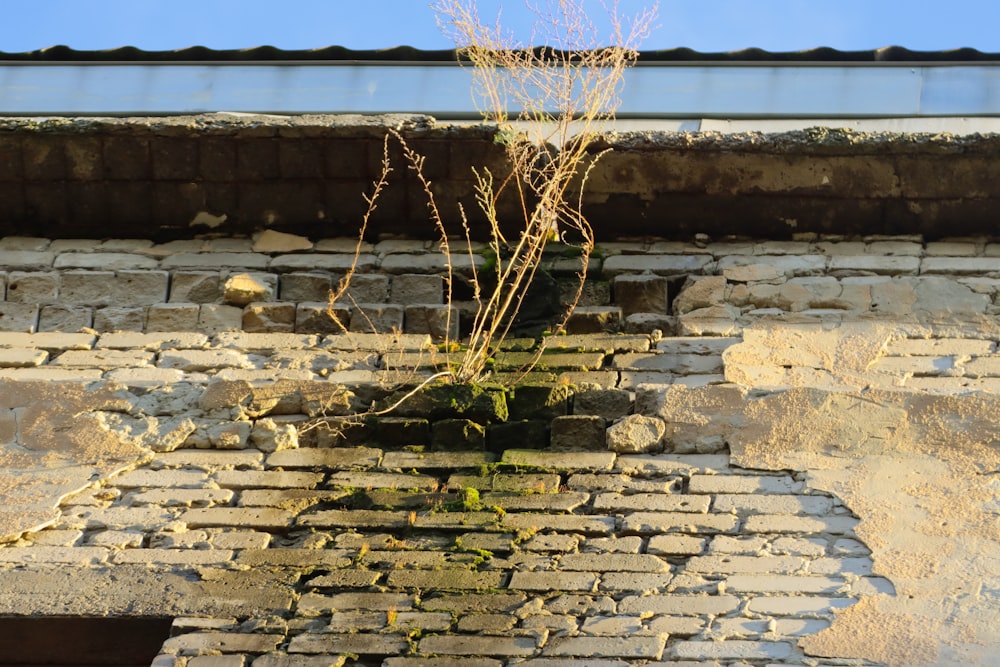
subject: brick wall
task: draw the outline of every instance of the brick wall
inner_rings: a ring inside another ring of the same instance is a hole
[[[545,338],[543,357],[527,388],[505,395],[505,415],[394,413],[381,422],[339,429],[337,414],[363,411],[442,364],[422,307],[444,309],[436,250],[423,242],[389,241],[363,246],[359,300],[383,318],[383,333],[337,332],[325,315],[325,295],[349,264],[354,242],[268,235],[250,239],[80,241],[9,237],[0,241],[6,297],[0,309],[0,451],[10,480],[0,518],[0,603],[6,615],[170,615],[178,619],[156,662],[164,667],[370,665],[396,666],[713,665],[976,664],[996,644],[987,592],[999,576],[989,564],[1000,543],[987,522],[997,497],[988,474],[996,470],[994,397],[1000,382],[997,317],[1000,251],[988,238],[926,243],[916,237],[804,237],[794,240],[603,243],[570,334]],[[835,410],[836,429],[827,426],[823,404],[857,400],[887,412]],[[575,271],[574,259],[554,252],[545,267],[561,282]],[[975,567],[979,593],[951,589],[953,571]],[[956,516],[938,513],[961,482],[971,503]],[[517,369],[523,352],[514,345],[497,359],[497,375]],[[786,430],[759,399],[776,400],[799,428]],[[851,630],[860,622],[887,629],[882,643]],[[941,598],[951,601],[948,624],[934,625]],[[795,388],[821,392],[806,411]],[[820,445],[802,439],[812,430],[823,435]]]

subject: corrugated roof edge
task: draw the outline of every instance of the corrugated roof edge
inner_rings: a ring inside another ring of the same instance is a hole
[[[271,46],[226,50],[217,50],[202,46],[163,51],[148,51],[130,46],[104,50],[77,50],[62,44],[34,51],[10,53],[0,51],[0,61],[31,62],[183,62],[315,61],[448,62],[458,59],[457,50],[426,50],[405,46],[373,50],[357,50],[339,46],[297,50],[287,50]],[[896,45],[871,50],[843,51],[827,47],[791,52],[775,52],[757,48],[751,48],[727,52],[701,52],[688,48],[642,51],[638,61],[645,63],[721,62],[735,63],[748,62],[785,62],[789,63],[836,62],[1000,62],[1000,53],[987,53],[971,48],[960,48],[938,51],[915,51]]]

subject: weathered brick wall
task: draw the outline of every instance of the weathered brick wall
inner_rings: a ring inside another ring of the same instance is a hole
[[[864,315],[906,318],[996,316],[1000,274],[1000,244],[986,238],[923,243],[919,237],[875,237],[858,240],[804,234],[800,241],[602,242],[588,268],[588,284],[571,331],[587,332],[605,329],[688,335],[728,335],[757,320],[791,315],[833,322]],[[4,301],[0,306],[0,329],[8,331],[75,331],[79,329],[200,332],[209,334],[221,331],[335,333],[340,331],[325,314],[327,295],[352,264],[355,241],[348,239],[311,240],[267,231],[254,240],[223,238],[155,243],[146,239],[93,241],[8,237],[0,241]],[[368,312],[379,329],[434,334],[445,291],[436,276],[442,273],[446,261],[432,242],[392,240],[362,245],[356,267],[361,271],[349,295]],[[580,262],[554,246],[543,267],[554,276],[564,300],[569,296]],[[371,324],[364,318],[353,319],[349,300],[342,302],[343,321],[354,331],[367,331]],[[473,259],[482,267],[487,258],[477,253]],[[455,307],[467,310],[468,304],[459,297]]]
[[[62,241],[19,237],[0,240],[6,298],[0,309],[0,451],[8,476],[0,519],[0,615],[170,615],[178,618],[156,664],[166,667],[373,665],[393,666],[705,665],[992,664],[997,606],[996,469],[1000,246],[987,238],[924,243],[918,238],[804,238],[791,242],[619,242],[603,244],[572,331],[621,330],[548,337],[530,388],[505,396],[507,415],[394,413],[389,419],[338,432],[328,417],[365,409],[401,382],[412,384],[441,364],[422,307],[444,308],[434,246],[395,240],[364,246],[358,298],[400,333],[337,333],[325,315],[327,291],[350,263],[353,241],[263,236],[256,239]],[[572,276],[576,260],[554,253],[546,266],[560,282]],[[513,347],[498,358],[496,373],[516,370],[524,353]]]

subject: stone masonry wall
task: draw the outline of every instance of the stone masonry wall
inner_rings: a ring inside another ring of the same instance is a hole
[[[0,621],[3,616],[170,616],[177,619],[154,664],[164,667],[454,667],[796,666],[997,664],[1000,576],[998,409],[1000,244],[988,239],[802,237],[790,242],[696,239],[689,243],[647,241],[604,243],[589,271],[585,299],[567,334],[543,337],[540,365],[511,392],[485,386],[485,400],[429,409],[420,396],[381,419],[343,426],[338,417],[380,405],[441,367],[442,258],[430,243],[390,240],[363,245],[354,306],[338,311],[351,333],[338,331],[326,314],[326,295],[352,261],[353,240],[310,240],[268,232],[251,239],[69,241],[16,237],[0,240],[5,300],[0,305],[0,526]],[[494,380],[518,370],[529,343],[518,338],[497,357]],[[555,248],[545,267],[564,291],[579,261]],[[379,325],[370,333],[360,311]]]
[[[996,315],[1000,267],[1000,244],[988,239],[962,239],[924,243],[919,236],[850,238],[807,234],[789,242],[718,241],[700,237],[692,242],[602,242],[588,267],[588,281],[572,331],[619,330],[647,332],[657,328],[666,333],[727,335],[760,318],[792,315],[832,320],[869,314],[895,317]],[[4,301],[0,306],[0,331],[136,330],[141,331],[339,333],[325,313],[327,296],[352,263],[356,241],[349,239],[312,240],[277,232],[264,232],[251,239],[229,238],[190,239],[158,244],[148,240],[54,240],[11,236],[0,241]],[[434,328],[444,300],[443,285],[432,277],[442,273],[446,261],[433,242],[391,240],[362,244],[357,266],[360,273],[349,296],[364,307],[378,330],[442,334]],[[570,248],[553,246],[543,268],[555,278],[565,301],[580,267]],[[342,300],[343,321],[354,331],[369,331],[370,324],[363,318],[352,319],[351,301]],[[488,262],[479,244],[473,259],[480,268]],[[454,305],[461,310],[469,307],[460,293]],[[468,266],[456,265],[458,272],[468,274]]]

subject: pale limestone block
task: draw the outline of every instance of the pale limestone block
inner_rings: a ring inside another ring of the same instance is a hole
[[[166,269],[184,268],[201,269],[217,269],[221,268],[244,269],[267,269],[270,259],[267,255],[257,253],[239,252],[203,252],[201,253],[176,253],[163,258],[160,262],[160,267]]]
[[[254,235],[254,240],[251,250],[256,253],[267,253],[272,254],[293,252],[303,250],[309,250],[313,248],[313,244],[308,238],[301,236],[268,229]]]
[[[58,272],[47,272],[43,271],[35,272],[12,271],[7,276],[6,281],[7,287],[6,300],[10,302],[33,304],[53,304],[58,302],[60,278]]]
[[[45,305],[41,307],[39,311],[38,330],[52,332],[61,331],[72,332],[91,327],[93,323],[93,313],[91,308],[82,306]]]
[[[171,271],[169,302],[198,303],[213,303],[222,300],[222,274],[218,271]]]
[[[284,301],[293,302],[324,302],[328,299],[331,288],[334,282],[334,277],[327,273],[294,272],[279,276],[279,298]]]
[[[198,331],[209,334],[227,331],[242,330],[243,309],[238,307],[219,304],[202,304],[199,309]]]
[[[39,366],[45,363],[48,358],[48,352],[42,350],[27,348],[4,348],[0,350],[0,367],[5,368],[22,368]]]
[[[439,305],[443,303],[444,291],[444,282],[441,276],[430,274],[401,274],[393,277],[391,283],[390,302],[403,305],[418,304]]]
[[[109,306],[96,309],[94,315],[94,329],[100,332],[125,331],[144,331],[146,323],[146,307],[113,307]]]
[[[0,304],[0,331],[23,332],[33,333],[37,330],[39,311],[38,306],[33,304],[22,304],[5,302]]]
[[[244,307],[242,317],[242,329],[247,332],[262,333],[275,333],[279,332],[292,333],[295,329],[296,307],[294,303],[275,303],[251,302]]]
[[[722,276],[710,276],[706,277],[690,277],[673,303],[674,312],[681,315],[695,310],[721,305],[726,302],[726,279]]]
[[[774,266],[767,264],[746,264],[748,265],[726,267],[722,271],[723,277],[728,281],[741,283],[758,282],[776,281],[784,277],[784,273],[780,272]]]
[[[254,424],[249,437],[253,447],[264,452],[273,452],[298,448],[298,432],[293,424],[278,424],[272,419],[258,419]]]
[[[245,306],[252,302],[263,302],[272,300],[277,290],[277,276],[270,274],[261,274],[239,273],[228,277],[223,286],[223,302],[230,305]]]
[[[172,331],[183,332],[196,330],[198,326],[199,305],[191,303],[158,303],[150,306],[147,312],[146,330],[153,332],[168,332]]]
[[[659,418],[637,414],[624,417],[606,430],[606,445],[609,450],[619,453],[640,453],[661,451],[663,447],[663,440],[666,430],[666,424]]]

